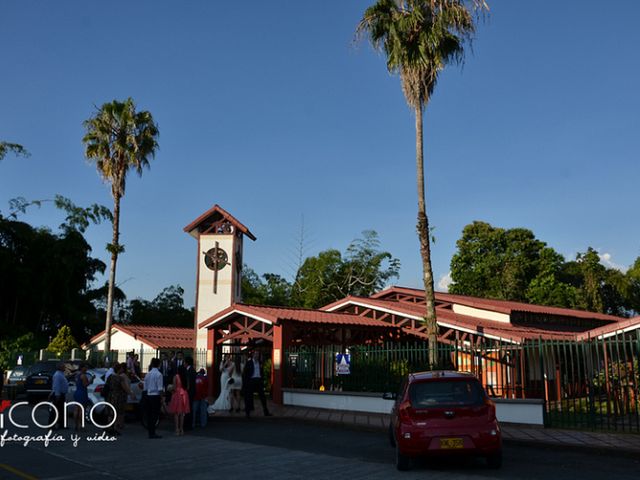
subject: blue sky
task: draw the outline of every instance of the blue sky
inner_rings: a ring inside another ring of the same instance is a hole
[[[187,305],[194,302],[196,243],[181,228],[217,202],[247,225],[259,239],[245,245],[245,261],[259,273],[272,272],[291,277],[303,217],[308,256],[331,247],[342,249],[365,228],[378,230],[384,247],[402,260],[400,284],[420,287],[421,269],[414,223],[416,213],[414,119],[403,99],[398,78],[387,74],[383,58],[365,44],[353,44],[353,30],[370,0],[345,0],[259,2],[79,1],[36,2],[7,0],[0,4],[0,139],[22,143],[33,153],[29,159],[6,158],[0,165],[0,209],[6,213],[10,198],[43,199],[60,192],[82,206],[96,202],[112,206],[109,190],[83,157],[82,122],[103,102],[133,96],[140,109],[150,110],[160,126],[160,151],[142,180],[131,176],[123,202],[122,239],[127,251],[119,260],[118,282],[130,297],[151,298],[169,284],[183,285]],[[638,191],[640,138],[640,31],[636,27],[640,3],[628,0],[615,9],[596,1],[526,2],[492,0],[490,17],[478,27],[477,38],[463,68],[451,67],[442,76],[424,122],[429,214],[437,239],[432,253],[436,281],[445,275],[463,226],[476,219],[499,226],[527,228],[569,258],[592,245],[616,265],[627,266],[640,254],[640,236]],[[62,219],[52,206],[45,206],[20,218],[33,224],[56,227]],[[102,225],[87,231],[96,256],[108,260],[104,246],[110,239],[110,226]]]

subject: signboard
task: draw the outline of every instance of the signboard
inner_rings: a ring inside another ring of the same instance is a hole
[[[336,375],[350,375],[350,354],[341,354],[339,352],[336,356]]]

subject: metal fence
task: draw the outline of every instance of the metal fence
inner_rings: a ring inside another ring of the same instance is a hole
[[[552,427],[626,431],[640,433],[640,332],[606,338],[578,341],[546,341],[540,340],[519,344],[482,338],[479,343],[459,342],[438,345],[438,368],[472,372],[478,377],[491,397],[516,399],[534,398],[543,399],[545,403],[545,424]],[[407,344],[301,347],[285,351],[285,371],[284,386],[292,388],[360,392],[379,392],[396,391],[402,379],[409,373],[429,370],[427,343],[418,342]],[[346,369],[337,365],[336,354],[349,354],[350,364]]]

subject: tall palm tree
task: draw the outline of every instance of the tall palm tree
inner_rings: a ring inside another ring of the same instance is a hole
[[[426,304],[425,321],[429,344],[429,360],[432,367],[437,364],[437,334],[438,330],[435,310],[434,287],[428,217],[426,211],[423,145],[423,113],[434,91],[439,74],[448,63],[460,63],[463,59],[465,43],[470,41],[475,29],[471,6],[486,8],[484,0],[379,0],[366,10],[357,28],[356,36],[367,35],[373,47],[386,55],[388,71],[400,74],[403,93],[408,104],[415,112],[417,181],[418,199],[417,229],[423,266],[423,276]]]
[[[86,133],[82,140],[85,145],[85,155],[89,161],[95,162],[98,172],[106,182],[110,183],[114,202],[113,217],[113,234],[112,241],[106,248],[111,254],[111,261],[108,288],[105,330],[105,353],[109,354],[111,346],[111,330],[113,311],[117,256],[125,250],[119,243],[120,202],[125,193],[126,178],[128,171],[134,169],[141,177],[144,167],[149,167],[149,159],[155,156],[158,145],[157,139],[159,132],[150,112],[146,111],[137,112],[133,100],[129,98],[123,102],[113,101],[102,105],[95,115],[84,122]]]
[[[26,157],[29,156],[29,153],[22,145],[14,143],[10,143],[5,141],[0,141],[0,161],[6,156],[8,152],[13,152],[17,156],[22,156]]]

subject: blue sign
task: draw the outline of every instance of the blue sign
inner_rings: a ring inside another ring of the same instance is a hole
[[[350,354],[341,354],[339,352],[336,356],[336,375],[350,375]]]

